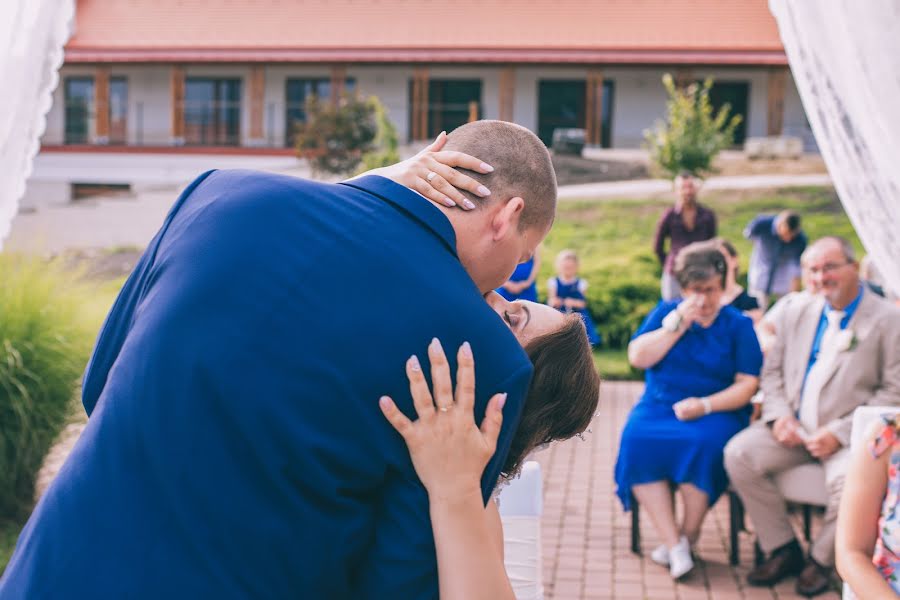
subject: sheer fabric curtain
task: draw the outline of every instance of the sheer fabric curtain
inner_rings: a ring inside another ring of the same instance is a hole
[[[0,250],[18,208],[18,204],[25,190],[25,181],[31,172],[33,160],[39,149],[39,140],[45,129],[45,117],[51,106],[52,93],[58,82],[58,70],[63,61],[63,48],[70,35],[74,16],[75,0],[0,0],[0,80],[4,87],[4,93],[0,95]]]
[[[777,21],[792,73],[813,132],[845,209],[865,248],[892,291],[900,295],[900,0],[769,0],[769,7]]]

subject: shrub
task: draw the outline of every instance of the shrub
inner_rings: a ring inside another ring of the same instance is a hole
[[[673,177],[683,170],[699,175],[710,172],[713,159],[722,150],[733,145],[735,127],[741,122],[741,115],[734,115],[729,119],[730,105],[725,104],[715,115],[708,95],[714,81],[709,77],[702,85],[692,84],[683,89],[676,88],[670,73],[662,77],[668,95],[666,123],[657,123],[656,128],[645,132],[646,146],[656,167]]]
[[[306,121],[297,125],[296,136],[296,147],[298,154],[309,159],[313,172],[319,174],[345,175],[354,172],[365,159],[367,165],[391,160],[385,164],[392,164],[398,161],[396,130],[387,118],[384,108],[376,97],[364,98],[355,93],[343,96],[337,104],[310,95],[306,105]]]
[[[396,128],[389,118],[386,109],[377,97],[372,96],[368,100],[375,112],[376,134],[373,144],[375,149],[366,153],[362,157],[363,165],[359,171],[367,171],[373,169],[392,165],[400,161],[398,136]]]
[[[34,478],[46,453],[72,410],[75,391],[89,354],[94,329],[86,324],[81,311],[90,300],[89,291],[57,262],[50,263],[34,258],[29,259],[0,254],[0,386],[0,516],[13,517],[29,508],[33,498]]]

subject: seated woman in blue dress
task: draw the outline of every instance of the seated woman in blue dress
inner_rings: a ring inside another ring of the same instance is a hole
[[[726,276],[726,265],[721,251],[707,243],[695,243],[681,250],[675,263],[675,275],[683,291],[683,300],[661,302],[646,319],[627,348],[630,364],[647,371],[645,391],[631,412],[623,429],[615,472],[617,494],[626,510],[630,510],[632,494],[649,516],[664,544],[650,554],[653,561],[668,566],[672,577],[679,580],[694,568],[690,546],[697,541],[706,512],[728,486],[723,463],[723,448],[729,439],[748,424],[750,400],[757,388],[762,357],[751,320],[732,306],[720,307]],[[680,491],[684,506],[682,523],[676,523],[671,489],[674,485]]]
[[[527,261],[518,265],[513,273],[505,284],[496,290],[502,297],[511,302],[518,300],[526,300],[532,302],[537,302],[536,278],[540,268],[540,246],[535,251],[534,255]]]

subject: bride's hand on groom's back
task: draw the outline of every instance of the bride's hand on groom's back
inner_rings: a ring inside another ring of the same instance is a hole
[[[470,210],[476,207],[460,190],[465,190],[479,197],[490,196],[490,191],[478,181],[458,171],[453,167],[457,167],[485,174],[493,171],[493,167],[475,157],[459,152],[441,150],[447,141],[447,134],[443,131],[430,145],[413,157],[390,166],[376,169],[367,173],[380,175],[418,192],[433,202],[451,207],[458,206],[466,210]]]
[[[448,362],[439,342],[435,337],[428,349],[434,392],[430,391],[418,360],[414,355],[407,361],[406,368],[411,393],[418,418],[413,422],[403,414],[388,396],[381,397],[379,404],[384,415],[404,439],[410,452],[413,464],[432,501],[457,499],[472,494],[480,494],[480,480],[486,466],[494,453],[502,422],[502,409],[507,394],[497,394],[490,399],[480,430],[476,425],[473,414],[475,386],[474,361],[470,346],[466,342],[458,351],[455,397]]]

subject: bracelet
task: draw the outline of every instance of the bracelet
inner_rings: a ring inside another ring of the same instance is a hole
[[[704,414],[709,415],[712,411],[712,405],[711,401],[709,397],[703,397],[699,399],[703,405],[704,409]]]

